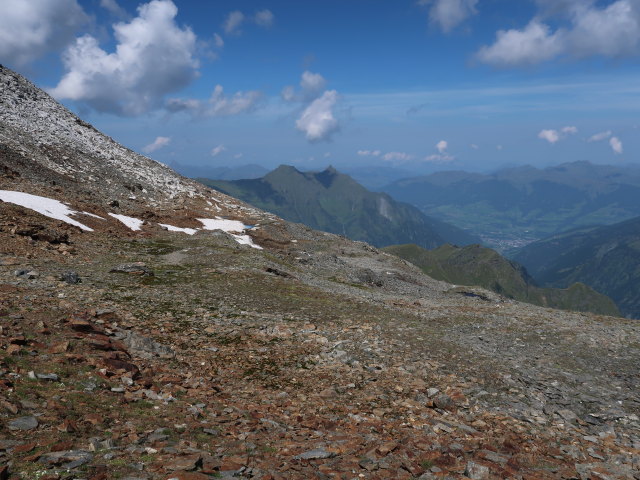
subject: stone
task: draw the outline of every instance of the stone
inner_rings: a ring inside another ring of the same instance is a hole
[[[66,469],[73,469],[90,462],[93,458],[93,456],[90,452],[82,450],[69,450],[67,451],[55,452],[42,455],[38,460],[39,463],[54,465],[58,465],[62,464],[62,467]]]
[[[64,273],[60,276],[60,280],[68,284],[73,285],[80,283],[81,283],[81,279],[77,272],[73,271],[69,271]]]
[[[59,379],[58,375],[53,373],[49,373],[51,374],[36,374],[37,379],[42,380],[54,381],[58,381]]]
[[[325,459],[334,457],[336,454],[332,452],[329,452],[321,448],[319,449],[315,449],[307,451],[293,457],[293,459],[299,460],[320,459]]]
[[[452,398],[444,393],[437,395],[433,400],[434,407],[444,410],[451,410],[455,408],[455,404]]]
[[[479,464],[472,461],[469,461],[466,466],[464,473],[465,476],[472,480],[484,480],[489,478],[490,471],[488,467]]]
[[[114,267],[108,273],[124,273],[133,275],[148,276],[154,276],[154,272],[150,269],[142,262],[130,264],[121,264]]]
[[[38,427],[39,423],[35,416],[24,416],[26,417],[21,417],[8,422],[8,428],[11,430],[32,430]]]

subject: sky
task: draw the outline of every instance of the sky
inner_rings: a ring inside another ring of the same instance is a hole
[[[331,164],[340,170],[390,168],[416,173],[456,169],[479,171],[526,164],[542,167],[580,160],[617,165],[640,163],[640,0],[198,0],[0,0],[0,63],[18,71],[97,128],[127,146],[166,164],[213,166],[261,165],[269,169],[285,163],[304,169],[319,169]]]

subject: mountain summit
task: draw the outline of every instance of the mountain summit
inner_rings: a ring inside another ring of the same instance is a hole
[[[313,228],[343,235],[351,239],[363,241],[379,246],[411,242],[427,248],[434,248],[447,242],[465,245],[479,241],[460,229],[426,216],[413,206],[395,201],[387,194],[370,192],[350,177],[331,167],[319,172],[302,172],[291,166],[282,165],[260,179],[228,181],[199,179],[204,183],[220,191],[239,198],[257,207],[277,214],[286,220],[303,223]]]

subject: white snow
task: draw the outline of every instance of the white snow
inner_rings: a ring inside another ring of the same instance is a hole
[[[214,219],[206,219],[198,218],[197,220],[201,222],[204,230],[221,230],[229,234],[240,244],[248,245],[257,249],[263,249],[258,245],[254,244],[250,236],[240,234],[250,227],[237,220],[228,220],[217,217]]]
[[[214,219],[196,219],[204,225],[203,230],[220,230],[224,231],[228,233],[240,233],[249,227],[245,225],[241,222],[236,220],[232,220],[220,219],[218,216]]]
[[[181,232],[185,233],[189,235],[193,235],[199,230],[197,229],[187,228],[177,227],[172,225],[166,224],[159,224],[160,226],[165,228],[170,231]]]
[[[111,217],[115,218],[125,225],[133,231],[137,231],[141,230],[141,228],[143,221],[139,219],[119,214],[109,213]]]
[[[92,231],[94,230],[72,219],[68,216],[78,213],[67,206],[60,201],[48,198],[16,191],[0,190],[0,200],[30,209],[50,218],[56,219],[78,227],[86,231]]]
[[[105,220],[104,218],[98,215],[88,212],[82,211],[84,212],[77,212],[80,214],[89,216],[103,220]]]

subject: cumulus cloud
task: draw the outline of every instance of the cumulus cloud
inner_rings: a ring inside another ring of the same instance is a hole
[[[290,102],[310,102],[317,98],[324,91],[327,82],[322,75],[308,71],[304,71],[301,77],[300,85],[298,89],[292,86],[287,86],[282,90],[281,95],[284,100]]]
[[[496,40],[492,45],[482,47],[477,54],[478,59],[489,64],[506,67],[536,64],[562,56],[580,58],[597,55],[608,57],[618,57],[638,55],[640,51],[640,2],[636,0],[617,0],[602,8],[594,0],[564,0],[557,2],[546,0],[537,0],[542,9],[542,14],[536,17],[523,29],[502,30],[497,32]],[[542,16],[552,17],[559,16],[567,23],[553,31],[543,20]]]
[[[534,64],[550,59],[562,52],[562,42],[559,34],[551,32],[550,28],[536,20],[532,20],[524,30],[511,29],[498,31],[494,45],[482,47],[476,56],[483,62],[498,66],[508,66]]]
[[[432,163],[446,163],[455,160],[455,157],[447,152],[448,146],[448,141],[442,140],[437,143],[435,147],[438,152],[437,154],[431,154],[424,158],[424,161]]]
[[[150,154],[170,144],[171,138],[169,137],[158,136],[151,144],[145,146],[142,150],[146,153]]]
[[[220,49],[224,47],[224,41],[222,37],[217,33],[214,33],[214,43],[215,47]]]
[[[298,88],[291,86],[285,87],[280,94],[284,101],[302,104],[302,110],[296,122],[296,128],[304,133],[309,142],[328,141],[340,128],[339,122],[335,115],[334,109],[339,100],[339,96],[336,90],[325,90],[327,82],[323,76],[306,70],[302,75]]]
[[[123,18],[127,18],[127,12],[118,4],[116,0],[100,0],[100,6],[109,11],[113,15],[117,17]]]
[[[538,138],[545,140],[552,144],[553,144],[557,143],[560,139],[560,135],[559,135],[558,131],[551,129],[545,129],[541,131],[540,131],[538,135]]]
[[[216,117],[236,115],[253,111],[258,108],[263,97],[262,93],[258,91],[237,92],[231,96],[225,95],[222,85],[216,85],[212,94],[207,101],[202,101],[195,99],[187,99],[173,98],[168,100],[165,106],[169,112],[174,113],[183,111],[199,117]]]
[[[578,131],[577,127],[573,126],[565,126],[559,130],[551,129],[544,129],[538,133],[538,138],[545,140],[552,144],[554,144],[570,135],[576,134]]]
[[[608,130],[610,131],[605,131],[597,133],[590,137],[587,141],[590,142],[596,142],[604,140],[612,136],[612,131]]]
[[[420,0],[418,4],[425,5],[432,4],[429,13],[429,18],[431,23],[436,25],[446,33],[453,29],[468,18],[477,13],[476,6],[479,0]]]
[[[121,22],[113,26],[117,44],[114,52],[108,53],[100,47],[97,40],[89,35],[82,36],[63,54],[63,62],[67,71],[56,87],[49,91],[55,98],[79,101],[99,111],[125,115],[138,115],[160,106],[164,96],[189,84],[197,75],[198,62],[194,56],[196,48],[196,36],[188,27],[180,28],[175,22],[177,8],[171,0],[154,0],[139,7],[137,17],[127,23]]]
[[[221,144],[212,149],[210,153],[212,157],[216,157],[217,156],[223,152],[227,150],[225,146]]]
[[[623,145],[621,141],[616,137],[612,137],[609,141],[609,143],[612,149],[615,154],[622,154],[623,152]]]
[[[228,35],[241,34],[240,28],[245,19],[245,15],[240,11],[231,11],[228,15],[223,25],[224,32]]]
[[[321,96],[313,101],[302,113],[296,122],[297,129],[303,132],[309,141],[314,142],[325,140],[330,140],[332,134],[339,130],[339,123],[334,114],[333,109],[338,100],[338,93],[334,90],[329,90],[324,92]]]
[[[256,12],[254,18],[254,22],[259,25],[265,27],[271,27],[274,22],[274,14],[270,10],[266,9]]]
[[[72,41],[77,30],[88,21],[88,17],[76,0],[2,0],[2,15],[0,15],[0,57],[4,63],[19,67],[27,64],[48,52],[57,50],[66,46]]]

